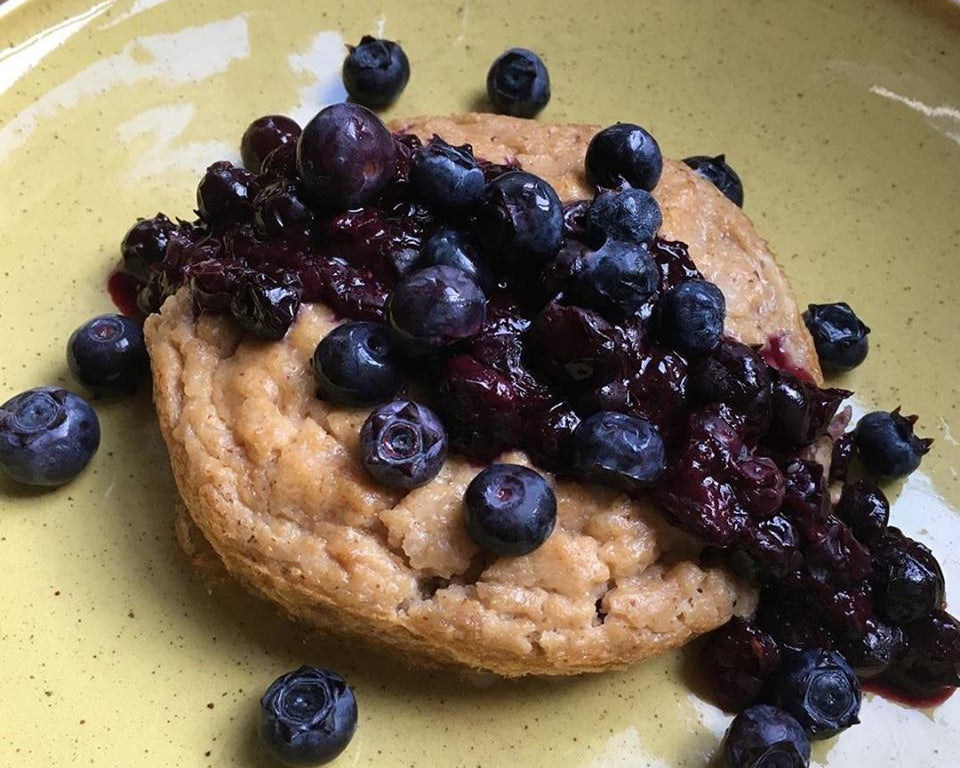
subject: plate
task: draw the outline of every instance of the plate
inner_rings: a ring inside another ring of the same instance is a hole
[[[859,410],[902,405],[937,442],[921,471],[891,491],[894,521],[935,548],[948,574],[949,597],[960,591],[960,429],[956,295],[960,287],[960,7],[944,1],[866,0],[671,4],[615,0],[590,5],[566,0],[317,2],[250,0],[6,0],[0,17],[0,176],[3,180],[0,381],[2,397],[39,384],[68,384],[63,348],[70,331],[89,316],[112,308],[104,288],[124,231],[136,217],[163,212],[189,217],[197,177],[210,161],[236,157],[239,137],[252,117],[281,111],[302,119],[343,95],[338,72],[345,44],[371,32],[402,41],[413,63],[411,84],[390,115],[464,111],[480,104],[488,63],[507,46],[524,45],[541,51],[551,71],[554,95],[543,120],[606,123],[628,119],[649,127],[671,156],[725,152],[746,183],[746,209],[780,256],[801,302],[848,300],[873,329],[871,354],[863,366],[837,383],[857,390]],[[728,719],[687,691],[677,653],[623,672],[559,681],[505,682],[408,668],[395,658],[311,636],[229,585],[206,586],[173,541],[174,489],[147,392],[132,400],[97,401],[105,435],[97,460],[81,478],[59,491],[30,491],[0,481],[0,651],[4,717],[0,748],[2,766],[265,766],[251,729],[257,696],[277,674],[307,661],[340,669],[356,687],[362,721],[355,741],[337,764],[356,766],[694,767],[708,764]],[[953,765],[960,745],[960,695],[933,712],[913,710],[868,695],[860,726],[814,750],[821,766]]]

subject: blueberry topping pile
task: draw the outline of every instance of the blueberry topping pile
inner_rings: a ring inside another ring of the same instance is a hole
[[[486,86],[489,101],[497,112],[518,117],[531,118],[537,115],[548,103],[551,95],[549,74],[543,62],[537,54],[523,48],[512,48],[505,52],[494,61],[488,73]]]
[[[131,394],[135,392],[149,369],[149,363],[142,328],[134,319],[120,315],[111,314],[97,316],[74,331],[67,343],[67,358],[70,369],[77,381],[95,393],[121,392]]]
[[[397,99],[408,83],[410,76],[410,65],[407,57],[401,46],[395,42],[364,35],[357,46],[350,46],[342,68],[342,77],[344,85],[351,99],[355,102],[371,108],[384,108]]]

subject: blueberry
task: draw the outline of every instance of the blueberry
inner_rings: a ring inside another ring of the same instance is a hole
[[[597,186],[613,189],[619,187],[625,183],[631,187],[653,191],[662,173],[663,161],[658,142],[644,129],[631,123],[617,123],[599,132],[592,138],[586,153],[585,163],[587,176]]]
[[[455,147],[434,136],[431,142],[417,150],[413,156],[410,172],[410,181],[417,193],[427,204],[440,211],[453,212],[468,210],[479,201],[485,186],[484,174],[474,157],[470,145]]]
[[[902,535],[895,529],[890,529],[888,534],[880,536],[871,546],[873,565],[874,597],[878,612],[895,624],[904,624],[921,618],[934,610],[943,608],[945,603],[945,579],[940,565],[930,549],[918,542]]]
[[[368,204],[382,191],[394,176],[396,168],[396,147],[391,133],[377,116],[362,106],[342,103],[325,107],[305,127],[297,145],[297,165],[300,176],[307,190],[318,204],[342,209],[355,208]]]
[[[916,416],[906,417],[902,416],[898,409],[890,413],[881,411],[869,413],[861,418],[854,431],[854,441],[857,452],[862,462],[869,471],[885,477],[898,478],[908,475],[918,468],[922,458],[929,450],[932,440],[919,438],[913,433]]]
[[[364,465],[371,476],[381,484],[393,488],[408,490],[424,485],[439,474],[447,454],[448,440],[439,418],[429,408],[408,400],[399,400],[381,406],[372,412],[361,429],[360,438]]]
[[[163,260],[169,240],[176,230],[176,225],[161,212],[152,218],[139,220],[128,231],[122,241],[121,250],[124,271],[142,282],[148,281],[152,267],[160,264]]]
[[[242,263],[224,259],[206,259],[189,265],[186,272],[189,287],[196,311],[205,311],[217,313],[229,313],[232,298],[241,282],[247,278],[251,270]]]
[[[261,173],[263,162],[268,155],[278,147],[287,144],[295,144],[302,131],[298,123],[289,117],[278,115],[268,115],[259,118],[250,123],[243,135],[241,141],[241,156],[245,168],[252,173],[257,174]]]
[[[95,317],[74,331],[67,344],[67,360],[71,371],[78,382],[97,393],[110,392],[134,393],[149,368],[149,364],[142,328],[135,320],[121,315],[109,314]]]
[[[869,679],[884,673],[901,658],[906,648],[902,630],[897,626],[886,624],[876,619],[870,619],[867,623],[867,632],[849,639],[843,648],[843,653],[860,679]]]
[[[741,712],[732,722],[725,737],[722,748],[726,768],[805,768],[809,766],[811,748],[808,737],[794,717],[780,709],[767,705],[755,705]]]
[[[205,222],[228,223],[244,218],[251,213],[253,200],[259,190],[257,179],[249,172],[224,161],[215,163],[208,167],[198,186],[197,193],[198,214]]]
[[[574,466],[577,471],[589,479],[630,489],[648,485],[656,480],[662,473],[666,464],[664,443],[657,428],[648,420],[614,412],[599,412],[585,419],[577,428],[574,434]]]
[[[297,185],[289,181],[279,181],[268,185],[259,192],[254,200],[254,222],[259,233],[268,238],[283,238],[304,242],[308,241],[314,219],[314,214],[303,198]]]
[[[821,365],[827,370],[838,371],[845,371],[853,369],[863,362],[868,352],[868,335],[871,331],[845,302],[819,305],[811,304],[803,315],[807,327],[812,336]]]
[[[410,75],[410,65],[407,57],[401,46],[395,42],[364,35],[357,46],[349,46],[349,52],[343,64],[342,75],[344,85],[351,99],[355,102],[371,108],[384,108],[397,99],[408,83]]]
[[[890,508],[888,500],[882,490],[874,483],[868,480],[860,480],[856,482],[844,485],[839,499],[835,507],[835,514],[849,526],[858,540],[868,545],[885,531],[889,522]]]
[[[690,370],[690,389],[695,399],[705,403],[724,403],[746,417],[753,431],[763,432],[771,418],[771,379],[766,365],[758,353],[750,347],[725,337],[710,353],[693,360]]]
[[[39,387],[21,393],[0,406],[0,467],[15,481],[31,485],[58,486],[70,481],[86,467],[96,452],[100,441],[100,426],[96,413],[85,399],[57,387]]]
[[[758,700],[766,687],[768,680],[778,669],[781,663],[780,650],[771,636],[743,618],[734,617],[726,624],[708,634],[697,659],[710,687],[711,697],[727,711],[739,712]]]
[[[721,154],[715,157],[705,156],[694,156],[686,158],[682,161],[699,175],[714,184],[722,194],[739,207],[743,207],[743,189],[741,181],[738,175],[725,159],[725,155]]]
[[[600,249],[584,255],[581,269],[570,283],[569,298],[572,303],[598,312],[609,319],[616,320],[631,316],[653,296],[659,283],[659,271],[646,246],[609,239]]]
[[[466,272],[453,267],[440,265],[418,270],[400,281],[388,299],[386,310],[389,324],[409,348],[427,350],[438,349],[460,340],[475,336],[480,330],[486,317],[486,298],[480,287]]]
[[[260,700],[259,721],[259,734],[266,749],[283,764],[289,766],[317,766],[330,762],[344,750],[354,735],[358,716],[356,700],[352,690],[343,678],[334,672],[303,665],[298,670],[282,675],[273,682]]]
[[[500,55],[493,63],[488,73],[486,86],[488,97],[496,112],[517,117],[532,118],[546,106],[550,99],[550,81],[547,69],[540,57],[531,51],[520,48],[512,48]]]
[[[312,359],[314,376],[320,397],[331,402],[355,406],[367,406],[385,402],[394,398],[406,385],[406,377],[397,358],[388,329],[383,324],[368,322],[351,322],[336,327],[317,345]]]
[[[544,478],[537,472],[524,466],[509,464],[492,464],[477,475],[468,486],[464,498],[464,519],[468,536],[482,549],[503,556],[517,556],[529,553],[540,547],[552,533],[556,522],[557,504],[555,494]]]
[[[418,263],[420,267],[437,266],[446,266],[460,269],[475,281],[488,296],[496,288],[496,280],[488,267],[478,259],[477,253],[464,235],[460,231],[453,229],[443,229],[431,236],[423,246],[422,257]]]
[[[586,240],[593,247],[599,247],[609,239],[651,245],[662,223],[662,215],[659,205],[653,196],[645,190],[628,188],[617,192],[609,191],[600,193],[593,202],[586,216]]]
[[[661,342],[684,355],[693,356],[708,352],[718,344],[724,332],[725,302],[723,294],[715,284],[700,279],[682,282],[662,295],[656,307],[656,323],[657,333]]]
[[[507,271],[526,274],[546,267],[557,254],[563,242],[564,228],[563,208],[555,191],[547,182],[532,174],[521,171],[512,171],[499,176],[487,184],[477,212],[477,225],[478,241],[484,250]]]
[[[861,689],[857,677],[843,656],[836,652],[813,648],[785,659],[778,684],[778,697],[780,706],[795,717],[812,739],[826,739],[859,722],[858,716],[861,703]]]
[[[231,300],[230,309],[232,315],[243,329],[262,339],[269,340],[278,340],[283,338],[295,319],[302,301],[302,288],[298,277],[291,273],[284,273],[276,277],[260,273],[253,273],[241,280]]]
[[[948,689],[960,686],[960,621],[942,610],[936,610],[923,618],[902,626],[907,651],[893,665],[883,678],[888,682],[912,695],[923,696],[939,695]]]

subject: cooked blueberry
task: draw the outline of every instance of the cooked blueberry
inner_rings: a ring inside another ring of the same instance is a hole
[[[355,208],[367,204],[381,192],[394,176],[396,164],[396,148],[392,135],[377,116],[362,106],[342,103],[325,107],[305,127],[297,145],[297,165],[300,176],[307,190],[318,204],[341,209]]]
[[[275,680],[261,698],[258,729],[264,746],[274,757],[287,766],[317,766],[330,762],[344,750],[354,735],[358,716],[356,700],[352,690],[343,678],[332,671],[303,666],[297,670],[283,675]]]
[[[476,252],[465,236],[460,231],[453,229],[443,229],[431,236],[424,244],[421,259],[417,264],[422,267],[435,266],[446,266],[460,269],[476,281],[486,294],[490,295],[496,286],[496,281],[492,273],[486,265],[480,261]]]
[[[438,210],[452,212],[468,210],[479,201],[485,186],[484,174],[474,158],[471,147],[467,145],[456,147],[448,144],[435,135],[431,142],[418,150],[413,156],[410,172],[410,181],[419,196],[429,205]]]
[[[871,547],[873,558],[875,601],[879,612],[895,624],[902,624],[919,619],[936,609],[943,608],[945,603],[945,579],[939,563],[931,551],[921,543],[901,535],[894,529],[889,529],[890,533],[879,537]]]
[[[251,213],[253,200],[259,190],[259,185],[255,177],[249,172],[224,161],[215,163],[209,166],[197,189],[198,214],[205,222],[227,223],[246,217]]]
[[[282,238],[304,241],[308,239],[314,220],[313,212],[303,199],[297,185],[289,181],[273,182],[261,190],[254,200],[254,221],[259,232],[269,238]]]
[[[840,389],[822,389],[785,371],[771,371],[772,383],[772,418],[767,438],[773,444],[785,449],[796,450],[811,443],[828,429],[842,401],[853,393]]]
[[[713,699],[727,711],[738,712],[757,701],[781,663],[779,648],[771,636],[745,619],[735,617],[726,624],[707,635],[706,642],[697,658],[710,687],[710,693]]]
[[[409,490],[426,484],[438,474],[446,458],[448,447],[447,435],[439,418],[429,408],[409,400],[398,400],[381,406],[372,412],[363,425],[360,436],[363,463],[370,475],[378,482],[388,487]]]
[[[565,403],[560,403],[546,410],[541,411],[527,418],[524,425],[524,447],[536,464],[550,471],[568,471],[573,461],[573,435],[581,420],[575,411]]]
[[[725,155],[721,154],[715,157],[705,156],[694,156],[686,158],[682,161],[698,174],[715,185],[722,194],[739,207],[743,207],[743,189],[741,181],[738,175],[725,159]]]
[[[250,274],[251,270],[242,263],[225,259],[206,259],[189,265],[187,272],[188,283],[195,308],[199,311],[207,311],[217,313],[225,313],[230,311],[230,304],[239,284]]]
[[[163,214],[159,212],[154,218],[140,219],[128,231],[122,241],[121,250],[124,271],[143,282],[149,279],[151,268],[162,263],[169,240],[177,226]]]
[[[907,650],[886,674],[884,679],[897,687],[915,696],[929,696],[939,694],[946,689],[960,686],[960,621],[942,610],[936,610],[927,616],[903,626]]]
[[[861,690],[859,681],[847,662],[838,652],[814,649],[787,657],[781,671],[778,688],[779,705],[793,716],[813,739],[826,739],[859,722],[858,716],[861,703]]]
[[[587,176],[595,185],[606,188],[618,188],[625,183],[632,187],[650,191],[654,189],[662,173],[663,161],[658,143],[645,129],[631,123],[617,123],[597,133],[588,145],[585,162]]]
[[[633,315],[653,296],[659,283],[659,273],[656,265],[646,246],[610,239],[596,251],[584,255],[581,269],[571,281],[568,297],[573,304],[597,311],[612,321]]]
[[[582,240],[586,237],[587,221],[587,216],[593,204],[590,200],[576,200],[563,203],[564,230],[565,236],[569,239]]]
[[[302,300],[302,287],[296,275],[285,273],[277,277],[273,277],[260,273],[253,273],[241,280],[231,300],[230,312],[243,329],[262,339],[275,340],[282,339],[295,319]]]
[[[351,99],[358,103],[371,108],[384,108],[397,99],[408,83],[410,75],[410,65],[407,57],[401,46],[395,42],[364,35],[357,46],[349,46],[349,52],[343,64],[342,75],[344,85]]]
[[[589,479],[630,489],[651,484],[660,476],[666,465],[664,443],[656,427],[647,420],[613,412],[599,412],[587,418],[578,426],[574,435],[574,466],[578,472]]]
[[[55,387],[39,387],[21,393],[0,406],[0,467],[15,481],[31,485],[58,486],[70,481],[86,467],[96,452],[100,441],[100,427],[97,415],[86,400],[65,390]]]
[[[797,720],[785,711],[769,705],[755,705],[741,712],[732,722],[725,737],[722,748],[726,768],[808,768],[811,749],[808,737]]]
[[[617,330],[598,314],[583,308],[550,301],[536,317],[530,331],[531,355],[538,368],[546,375],[561,384],[579,388],[589,383],[602,384],[615,374],[620,364]]]
[[[662,216],[659,205],[652,195],[645,190],[627,188],[617,192],[609,191],[600,193],[593,202],[586,215],[586,240],[593,247],[599,247],[609,239],[648,245],[652,243],[662,223]]]
[[[850,526],[858,540],[868,545],[885,531],[889,522],[890,506],[885,494],[876,484],[868,480],[861,480],[854,483],[844,485],[839,499],[835,507],[835,514]]]
[[[691,365],[690,374],[691,391],[696,399],[704,403],[718,402],[725,403],[748,418],[749,423],[754,430],[763,431],[769,422],[771,414],[771,379],[766,365],[756,351],[747,346],[725,337],[711,352],[694,360]]]
[[[74,331],[67,344],[67,359],[71,372],[79,382],[94,392],[121,392],[131,394],[136,391],[149,366],[142,328],[139,323],[128,317],[113,314],[97,316]]]
[[[288,117],[280,115],[269,115],[258,118],[249,124],[242,137],[240,146],[243,163],[245,168],[252,173],[257,174],[261,172],[264,159],[279,146],[286,144],[295,144],[301,133],[301,128],[297,122]]]
[[[388,321],[401,340],[411,347],[427,350],[441,348],[457,341],[475,336],[479,331],[486,316],[486,299],[481,287],[465,272],[453,267],[440,265],[421,269],[402,279],[391,294],[386,307]]]
[[[532,552],[543,544],[553,531],[556,522],[557,502],[553,491],[541,474],[524,466],[509,464],[492,464],[476,476],[469,485],[464,495],[464,520],[467,533],[478,547],[498,555],[517,556]]]
[[[319,396],[332,402],[356,406],[372,405],[393,399],[406,385],[406,377],[396,353],[388,329],[383,324],[368,322],[351,322],[336,327],[317,345],[313,357],[313,371]]]
[[[487,76],[487,95],[496,112],[523,118],[531,118],[538,114],[548,103],[551,95],[549,74],[542,60],[530,50],[519,48],[512,48],[499,56],[492,65]]]
[[[293,182],[298,179],[297,158],[298,141],[282,144],[274,149],[263,159],[259,179],[265,184],[281,181]]]
[[[872,619],[867,622],[867,631],[863,634],[850,638],[843,648],[843,654],[860,679],[868,679],[884,673],[902,656],[906,648],[902,631],[897,626],[886,624],[876,619]]]
[[[918,468],[922,458],[929,450],[932,440],[917,437],[913,432],[917,416],[903,417],[898,409],[890,413],[879,411],[867,414],[860,419],[854,432],[854,441],[857,452],[865,467],[870,471],[882,476],[896,478],[908,475]]]
[[[820,305],[811,304],[803,315],[804,320],[813,338],[821,365],[827,370],[844,371],[854,368],[863,362],[868,352],[868,335],[870,330],[857,316],[847,303],[840,302]]]
[[[657,333],[662,343],[686,356],[695,356],[707,352],[717,345],[723,335],[725,315],[725,300],[723,294],[717,286],[710,282],[699,280],[684,282],[664,293],[658,301],[656,309],[656,323]]]

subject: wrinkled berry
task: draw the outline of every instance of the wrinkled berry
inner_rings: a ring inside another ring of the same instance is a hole
[[[435,135],[431,142],[417,151],[413,156],[410,172],[410,181],[419,196],[429,205],[438,210],[452,212],[467,210],[479,201],[485,186],[484,174],[474,158],[471,147],[467,145],[456,147],[450,145]]]
[[[907,647],[906,652],[885,675],[884,679],[905,692],[918,696],[929,696],[941,693],[945,689],[960,686],[960,621],[942,610],[936,610],[925,617],[902,627]]]
[[[874,483],[868,480],[861,480],[844,486],[834,511],[836,515],[850,526],[858,540],[868,545],[885,531],[889,522],[890,508],[888,500],[881,489]]]
[[[314,214],[302,197],[297,185],[288,181],[281,181],[266,186],[259,192],[254,200],[254,221],[258,231],[267,238],[285,238],[306,241],[309,237],[314,220]]]
[[[707,352],[718,344],[723,334],[726,308],[724,296],[717,286],[707,281],[686,281],[664,293],[657,304],[655,318],[657,333],[662,343],[689,357]]]
[[[867,622],[866,632],[850,639],[843,647],[843,654],[860,679],[868,679],[882,674],[898,661],[905,651],[906,647],[902,631],[897,626],[886,624],[876,619],[872,619]]]
[[[550,81],[548,71],[539,56],[531,51],[520,48],[512,48],[499,56],[492,65],[487,76],[487,95],[496,112],[523,118],[532,118],[546,106],[550,99]]]
[[[349,52],[343,64],[342,75],[344,85],[352,100],[367,107],[376,108],[385,107],[397,99],[407,85],[410,75],[410,65],[407,57],[401,46],[395,42],[364,35],[357,46],[349,46]]]
[[[889,529],[888,533],[879,537],[872,546],[877,610],[893,623],[902,624],[919,619],[933,611],[945,607],[945,579],[940,565],[928,547],[903,535],[895,529]]]
[[[360,437],[363,462],[367,470],[376,481],[388,487],[409,490],[426,484],[439,473],[447,454],[447,437],[440,419],[427,407],[408,400],[399,400],[381,406],[372,412],[363,425]]]
[[[177,226],[162,213],[158,213],[152,218],[139,220],[128,230],[121,244],[121,251],[124,271],[141,281],[148,280],[152,268],[163,261],[168,243]]]
[[[227,223],[247,217],[252,211],[253,200],[259,190],[259,183],[251,173],[228,162],[217,162],[208,167],[198,186],[197,193],[198,214],[205,222]]]
[[[134,393],[150,368],[142,328],[135,320],[119,315],[99,315],[73,331],[67,345],[67,358],[70,369],[77,381],[92,391],[99,393],[110,392]]]
[[[585,222],[585,234],[587,242],[594,248],[598,248],[609,239],[646,245],[652,244],[662,223],[662,215],[658,203],[650,193],[642,189],[627,189],[615,192],[604,192],[597,196],[587,212]]]
[[[609,319],[628,317],[638,311],[642,305],[650,299],[657,289],[659,278],[657,267],[646,247],[621,241],[609,240],[596,251],[584,255],[581,268],[570,284],[569,297],[572,303],[594,310]]]
[[[710,693],[714,700],[727,711],[738,712],[757,701],[767,684],[768,680],[778,669],[781,662],[779,649],[774,639],[750,622],[735,616],[726,624],[710,633],[698,658],[704,674],[711,686]]]
[[[771,411],[771,379],[766,365],[758,353],[749,347],[726,337],[708,354],[696,359],[690,370],[690,382],[692,395],[702,403],[722,402],[743,414],[758,431],[763,431],[769,422]]]
[[[262,273],[253,273],[241,280],[232,298],[230,308],[231,313],[243,329],[262,339],[269,340],[281,340],[296,318],[302,299],[302,287],[298,278],[294,275],[286,273],[274,278]]]

